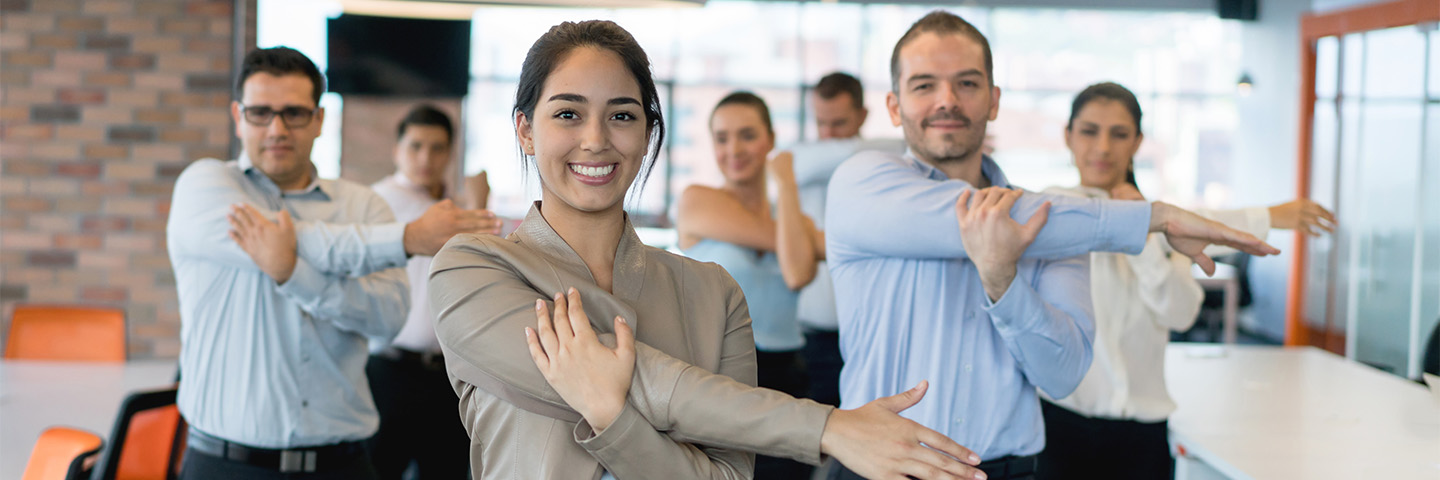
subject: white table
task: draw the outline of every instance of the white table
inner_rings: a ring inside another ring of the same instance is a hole
[[[165,388],[173,384],[176,368],[175,360],[136,361],[120,363],[58,362],[6,360],[0,362],[0,479],[20,479],[35,442],[47,427],[59,425],[70,426],[95,433],[103,438],[108,436],[121,402],[130,392]]]
[[[1223,343],[1234,345],[1237,341],[1237,328],[1240,291],[1239,290],[1239,271],[1233,266],[1222,263],[1216,263],[1216,270],[1213,276],[1206,276],[1197,264],[1192,267],[1192,275],[1203,289],[1209,291],[1213,290],[1222,292],[1223,304],[1223,338]]]
[[[1204,477],[1189,472],[1212,472],[1231,479],[1440,479],[1440,405],[1423,386],[1312,347],[1224,346],[1173,343],[1166,352],[1167,386],[1179,407],[1169,421],[1170,440],[1187,454],[1177,458],[1177,479]]]

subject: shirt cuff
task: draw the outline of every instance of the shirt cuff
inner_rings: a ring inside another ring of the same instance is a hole
[[[282,294],[303,304],[307,303],[302,299],[310,299],[320,297],[329,282],[325,274],[316,269],[302,258],[297,257],[295,265],[290,278],[283,284],[279,285],[278,291]]]
[[[1039,306],[1043,304],[1036,291],[1017,273],[1006,291],[998,301],[991,302],[987,294],[983,297],[985,301],[982,310],[989,314],[993,323],[1002,335],[1009,336],[1015,333],[1031,329],[1034,323],[1044,316],[1045,312],[1039,310]]]
[[[404,231],[407,224],[397,222],[372,226],[370,233],[372,237],[371,241],[366,242],[367,256],[378,260],[374,270],[405,266],[409,257],[404,247],[403,240]]]
[[[1145,245],[1149,231],[1152,207],[1150,203],[1138,201],[1102,201],[1100,213],[1096,227],[1095,238],[1097,247],[1091,251],[1100,251],[1119,252],[1133,255],[1141,252]]]
[[[626,445],[628,441],[636,435],[644,432],[637,429],[642,427],[647,430],[655,430],[628,402],[610,426],[599,433],[595,433],[588,420],[582,418],[576,425],[573,432],[575,441],[598,459],[603,458],[612,450]]]

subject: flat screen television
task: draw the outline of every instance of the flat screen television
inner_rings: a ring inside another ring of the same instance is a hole
[[[326,74],[329,84],[329,91],[344,94],[388,96],[463,97],[468,90],[471,22],[462,20],[436,20],[352,15],[346,14],[328,20],[328,66]]]

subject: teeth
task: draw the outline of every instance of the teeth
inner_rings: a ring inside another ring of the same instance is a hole
[[[616,166],[614,164],[598,167],[583,166],[576,164],[570,164],[569,166],[572,171],[581,175],[592,177],[603,177],[610,174]]]

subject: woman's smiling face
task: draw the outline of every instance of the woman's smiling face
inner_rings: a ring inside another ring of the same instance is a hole
[[[642,103],[640,86],[619,55],[612,51],[587,46],[571,49],[547,76],[531,119],[517,112],[517,133],[527,154],[534,156],[544,192],[546,208],[557,202],[581,212],[596,212],[622,208],[625,195],[641,168],[649,143],[649,129]]]

